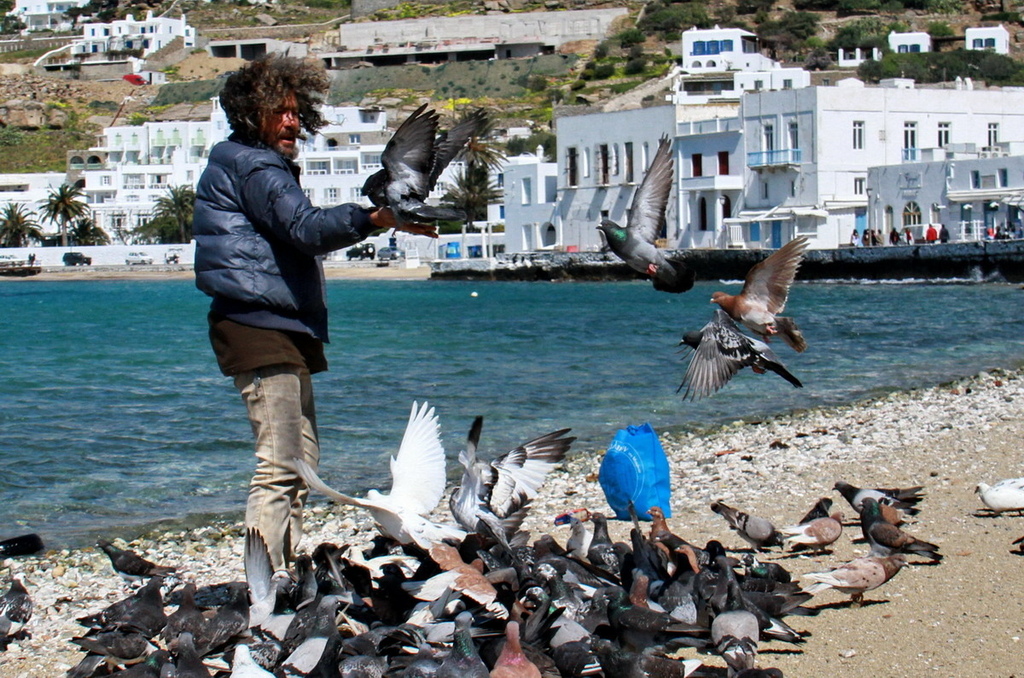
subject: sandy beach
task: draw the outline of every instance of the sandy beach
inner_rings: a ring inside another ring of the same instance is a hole
[[[1014,515],[989,516],[974,492],[977,483],[1022,476],[1024,371],[996,371],[944,385],[886,396],[848,406],[800,412],[762,422],[737,422],[706,433],[661,437],[673,474],[672,531],[698,544],[715,537],[740,555],[748,548],[707,505],[717,499],[772,520],[778,526],[796,523],[819,496],[831,496],[847,517],[847,528],[831,554],[799,557],[776,548],[766,556],[798,574],[829,569],[867,551],[847,503],[831,488],[838,479],[865,487],[926,486],[920,514],[905,530],[940,545],[945,558],[939,566],[911,556],[912,565],[883,587],[866,595],[866,605],[851,608],[845,595],[823,591],[809,604],[822,608],[818,616],[786,618],[793,627],[810,634],[801,648],[777,642],[761,644],[759,666],[777,666],[789,677],[866,678],[927,675],[1024,676],[1024,579],[1020,573],[1024,560],[1010,543],[1024,534],[1024,518]],[[0,658],[0,674],[9,677],[60,676],[83,656],[68,640],[83,630],[73,620],[127,595],[102,552],[91,548],[4,560],[0,565],[0,581],[6,587],[12,575],[23,579],[36,605],[28,639],[15,642]],[[129,546],[154,561],[177,566],[183,577],[202,586],[242,578],[242,541],[237,523],[219,523],[188,531],[166,533],[132,542]],[[563,542],[568,532],[551,524],[552,516],[576,507],[608,510],[596,477],[603,449],[580,449],[561,472],[549,477],[526,525],[535,537],[547,531]],[[323,542],[365,544],[375,533],[365,513],[331,505],[318,496],[308,510],[306,549]],[[710,675],[724,676],[722,659],[701,653]],[[612,538],[627,538],[629,524],[613,521]]]
[[[0,283],[6,280],[23,282],[40,281],[119,280],[143,280],[194,279],[194,273],[191,266],[154,265],[146,267],[136,266],[48,267],[37,275],[24,278],[0,278]],[[326,279],[406,280],[416,280],[430,278],[430,267],[424,264],[410,269],[400,265],[339,262],[325,262],[324,270]]]

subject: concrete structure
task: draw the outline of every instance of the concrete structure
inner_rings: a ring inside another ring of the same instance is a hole
[[[1009,31],[1001,24],[997,26],[966,28],[965,33],[965,49],[970,50],[987,50],[1002,54],[1009,54],[1010,37]]]
[[[248,60],[252,60],[268,54],[277,54],[302,58],[306,57],[308,53],[308,45],[301,43],[289,42],[268,38],[250,38],[252,39],[211,40],[206,46],[207,52],[212,56],[218,58],[240,58]]]
[[[881,49],[876,48],[872,48],[870,52],[864,49],[858,47],[853,52],[849,52],[841,48],[838,50],[837,61],[838,68],[856,68],[866,61],[871,60],[879,61],[882,57]]]
[[[501,174],[504,194],[504,212],[502,220],[505,225],[505,253],[514,253],[554,249],[558,244],[557,233],[554,223],[554,214],[558,199],[558,163],[544,161],[542,148],[538,148],[534,155],[525,155],[509,158]]]
[[[36,60],[35,67],[48,72],[70,71],[84,78],[116,78],[129,73],[137,73],[143,70],[144,59],[170,44],[174,39],[181,39],[183,48],[188,49],[196,46],[196,30],[188,25],[184,14],[180,18],[156,17],[148,10],[145,19],[137,22],[131,13],[124,19],[106,23],[86,23],[82,25],[82,36],[68,45],[51,51]]]
[[[979,240],[996,233],[1024,236],[1022,220],[1022,204],[1024,200],[1024,142],[1002,143],[995,149],[980,151],[975,144],[951,144],[933,160],[869,168],[866,188],[870,197],[868,226],[884,232],[909,228],[917,241],[922,240],[928,224],[946,224],[953,240]]]
[[[70,8],[84,7],[90,0],[15,0],[14,8],[7,14],[17,17],[25,26],[24,33],[47,30],[58,31],[67,31],[72,29],[73,25],[71,21],[65,14]]]
[[[613,21],[627,13],[625,8],[604,9],[447,17],[435,17],[428,20],[408,20],[344,23],[339,28],[339,49],[334,52],[324,52],[320,54],[329,68],[345,68],[364,62],[380,66],[407,63],[438,63],[451,60],[498,59],[523,57],[555,52],[563,43],[579,40],[601,40],[605,38]]]
[[[690,216],[673,222],[669,227],[668,241],[678,247],[741,247],[745,244],[742,230],[735,226],[730,229],[726,220],[731,220],[742,204],[745,182],[745,158],[741,124],[737,116],[676,123],[676,163],[677,173],[676,214]]]
[[[757,71],[768,70],[776,66],[776,62],[761,54],[756,34],[737,28],[721,28],[717,26],[712,29],[700,29],[693,27],[682,34],[682,69],[688,73],[697,73],[720,72],[734,70]]]
[[[891,51],[898,53],[920,53],[932,51],[932,45],[931,36],[926,32],[890,32],[888,36],[888,44]]]

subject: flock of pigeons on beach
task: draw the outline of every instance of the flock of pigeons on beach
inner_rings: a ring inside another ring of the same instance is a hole
[[[856,514],[869,553],[828,570],[805,575],[804,587],[778,562],[763,555],[775,551],[828,553],[844,532],[843,515],[824,496],[794,525],[777,527],[769,520],[717,501],[710,506],[751,548],[731,554],[718,539],[699,545],[672,531],[661,507],[643,507],[653,520],[647,526],[634,516],[628,543],[612,541],[604,513],[582,508],[554,518],[566,539],[544,533],[534,540],[521,526],[547,475],[562,462],[575,439],[567,428],[539,436],[487,462],[478,457],[483,418],[475,419],[460,456],[461,482],[449,495],[438,417],[429,405],[414,403],[397,455],[391,460],[392,488],[356,497],[333,490],[310,465],[297,461],[297,470],[312,489],[369,513],[380,534],[368,545],[321,543],[288,571],[273,571],[262,536],[252,528],[245,534],[245,581],[200,585],[169,564],[156,564],[104,540],[97,544],[132,590],[126,597],[77,620],[83,631],[71,641],[84,653],[67,678],[114,675],[160,678],[236,677],[449,678],[684,678],[691,675],[736,678],[778,678],[782,671],[763,666],[757,651],[766,642],[804,645],[807,635],[792,618],[821,612],[807,603],[828,588],[849,595],[852,606],[896,575],[913,557],[934,564],[943,559],[938,546],[911,533],[905,522],[919,510],[923,487],[863,489],[840,481],[834,487]],[[715,294],[712,320],[680,342],[694,349],[681,388],[690,399],[711,396],[746,366],[759,373],[771,370],[796,387],[801,386],[766,343],[776,335],[799,353],[807,346],[795,322],[780,315],[807,243],[798,237],[750,270],[740,295]],[[437,115],[421,107],[400,127],[382,155],[383,171],[366,182],[364,193],[410,221],[449,219],[453,214],[424,203],[440,172],[482,124],[479,115],[440,135]],[[693,274],[656,247],[672,180],[670,144],[663,139],[634,197],[625,229],[605,219],[600,225],[609,246],[633,268],[650,276],[656,290],[680,293],[693,287]],[[27,634],[33,603],[23,583],[16,578],[0,601],[0,647]],[[1024,478],[977,486],[981,500],[992,512],[1024,511]],[[438,521],[438,506],[447,493],[453,524]],[[760,338],[743,334],[740,324]]]

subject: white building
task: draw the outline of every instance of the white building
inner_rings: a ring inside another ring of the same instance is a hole
[[[673,93],[669,99],[677,104],[703,104],[713,101],[738,101],[743,92],[799,88],[810,86],[810,73],[800,68],[788,68],[762,54],[755,34],[736,28],[716,28],[712,29],[691,28],[682,34],[682,65],[673,81]]]
[[[62,172],[48,172],[44,173],[0,174],[0,204],[16,203],[22,205],[26,211],[38,213],[39,209],[43,206],[51,190],[56,189],[66,181],[66,175]],[[44,224],[45,231],[48,224]]]
[[[931,36],[926,32],[897,32],[893,31],[888,34],[888,44],[891,51],[898,53],[915,53],[932,52],[932,47]]]
[[[90,0],[15,0],[14,8],[7,14],[17,17],[25,26],[25,31],[29,32],[46,30],[59,31],[70,30],[73,25],[71,21],[65,14],[70,8],[84,7]]]
[[[1010,48],[1010,38],[1009,31],[1001,24],[993,27],[974,27],[965,29],[965,49],[970,50],[982,50],[993,51],[1000,54],[1009,54]]]
[[[505,252],[512,253],[545,250],[552,250],[559,244],[554,221],[555,208],[558,200],[558,163],[544,161],[542,148],[538,148],[534,155],[527,154],[509,158],[501,173],[504,202],[501,217],[505,225]]]
[[[949,145],[932,160],[870,168],[868,173],[869,227],[885,232],[909,228],[916,239],[922,240],[927,224],[946,224],[953,240],[981,240],[990,232],[1019,233],[1022,226],[1022,204],[1024,200],[1024,142],[1006,143],[982,151],[973,143]]]

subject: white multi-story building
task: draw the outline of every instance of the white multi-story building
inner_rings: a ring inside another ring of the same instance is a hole
[[[755,34],[738,28],[716,28],[710,29],[691,28],[682,34],[682,64],[673,82],[673,92],[669,99],[678,104],[703,104],[712,101],[738,101],[743,92],[807,87],[810,83],[810,73],[800,68],[788,68],[762,54]]]
[[[71,30],[73,23],[65,14],[70,8],[84,7],[90,0],[15,0],[14,8],[7,14],[17,17],[25,26],[27,32],[46,30],[61,31]]]
[[[500,175],[504,198],[503,211],[501,218],[505,225],[505,252],[512,253],[554,249],[559,244],[554,222],[554,216],[558,198],[558,163],[544,161],[542,149],[538,148],[534,154],[526,154],[509,158]]]

